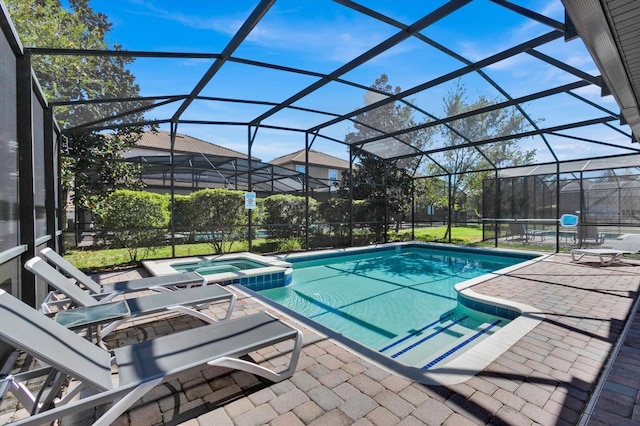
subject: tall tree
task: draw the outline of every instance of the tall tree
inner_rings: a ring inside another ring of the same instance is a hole
[[[363,210],[367,212],[369,217],[361,219],[371,222],[370,226],[379,238],[382,231],[386,201],[388,218],[394,221],[397,229],[401,223],[411,211],[411,185],[412,175],[418,165],[418,157],[386,160],[384,159],[404,153],[414,152],[413,147],[419,150],[426,146],[431,136],[431,130],[419,130],[394,139],[388,138],[373,143],[376,147],[368,146],[361,146],[357,143],[366,140],[399,130],[417,126],[414,116],[415,111],[411,106],[397,102],[391,102],[363,113],[357,116],[354,123],[354,131],[347,134],[345,138],[346,143],[353,146],[358,165],[351,177],[348,172],[343,174],[340,188],[345,195],[353,183],[353,197],[357,200],[367,200],[368,208]],[[400,93],[401,87],[389,85],[387,74],[382,74],[375,82],[365,97],[367,103]],[[378,155],[372,154],[369,150],[382,149]]]
[[[106,133],[102,132],[66,134],[66,145],[62,165],[63,189],[73,189],[76,204],[86,208],[96,204],[117,187],[130,187],[135,181],[135,168],[122,163],[122,151],[130,149],[141,138],[142,127],[133,126]],[[111,26],[104,14],[97,13],[89,6],[89,0],[68,0],[71,9],[65,9],[59,0],[6,0],[10,16],[25,47],[94,49],[101,50],[108,49],[121,50],[121,46],[114,44],[110,46],[106,39]],[[133,75],[126,68],[134,59],[125,57],[87,56],[32,55],[32,65],[47,99],[61,101],[74,101],[92,99],[130,98],[139,96],[139,88]],[[62,129],[70,128],[105,117],[112,117],[147,104],[140,101],[125,102],[109,102],[76,106],[57,106],[54,111],[55,117]],[[108,123],[120,125],[137,121],[143,117],[140,112],[123,119],[112,119]]]
[[[511,139],[475,147],[471,146],[460,147],[470,142],[486,140],[497,137],[514,135],[522,132],[528,123],[525,118],[516,108],[503,108],[480,114],[474,114],[451,123],[448,127],[442,126],[439,134],[444,147],[456,148],[443,152],[437,160],[439,165],[431,164],[427,166],[426,174],[442,174],[444,169],[452,174],[451,185],[451,193],[453,208],[458,211],[471,209],[476,206],[482,191],[482,180],[489,176],[491,172],[474,172],[472,171],[525,164],[531,161],[535,155],[536,150],[524,150],[520,147],[518,139]],[[476,101],[469,102],[465,85],[458,82],[443,99],[445,117],[451,117],[495,104],[497,100],[480,95]]]

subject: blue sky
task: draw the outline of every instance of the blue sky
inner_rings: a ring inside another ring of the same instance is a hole
[[[396,33],[397,29],[331,1],[278,0],[232,56],[328,74]],[[129,50],[220,53],[259,1],[90,0],[94,10],[105,13],[113,26],[107,40]],[[548,27],[524,18],[486,0],[475,1],[423,30],[423,34],[471,61],[476,61],[550,31]],[[407,89],[463,67],[461,63],[415,38],[411,38],[341,77],[368,87],[384,72],[392,85]],[[279,102],[316,82],[317,78],[227,62],[204,89],[201,95]],[[138,59],[130,68],[136,76],[142,95],[188,94],[212,63],[208,59]],[[486,73],[514,97],[576,81],[574,77],[525,53],[484,68]],[[574,120],[601,117],[603,112],[584,105],[571,96],[561,95],[549,102],[532,102],[526,105],[527,112],[543,127],[565,123],[569,113]],[[294,105],[342,114],[363,106],[366,91],[332,82],[317,92],[298,101]],[[248,121],[266,111],[268,107],[214,102],[195,102],[181,118],[189,120]],[[251,154],[266,160],[304,148],[304,133],[259,129]],[[247,153],[247,126],[217,126],[180,124],[177,131]],[[364,5],[408,25],[445,3],[441,1],[388,1],[360,1]],[[561,39],[540,47],[539,51],[594,75],[600,74],[580,40],[567,42]],[[629,152],[623,149],[606,148],[566,138],[550,138],[550,143],[561,159],[571,159],[581,155],[603,155]],[[413,102],[437,117],[443,117],[443,99],[458,80],[446,82],[410,97]],[[327,116],[292,111],[279,113],[265,120],[264,124],[307,129],[327,121]],[[467,87],[468,101],[472,102],[480,95],[503,100],[501,94],[472,72],[459,79]],[[514,2],[563,23],[564,11],[560,0],[532,0]],[[603,126],[576,132],[574,136],[586,136],[623,146],[631,146],[626,136]],[[617,113],[619,109],[612,97],[601,98],[598,87],[589,87],[575,92]],[[344,145],[317,138],[311,148],[344,158],[348,155]],[[341,140],[351,128],[346,121],[324,129],[323,134]],[[538,148],[539,161],[549,161],[551,156],[538,140],[530,140],[523,145]],[[149,117],[169,118],[177,105],[154,110]]]

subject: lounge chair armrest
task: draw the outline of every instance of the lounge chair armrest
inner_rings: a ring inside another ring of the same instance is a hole
[[[106,303],[111,301],[116,297],[122,294],[122,292],[115,292],[111,293],[96,295],[92,295],[95,299],[100,300],[100,303]]]
[[[0,404],[1,404],[5,396],[9,390],[10,389],[12,380],[10,376],[6,376],[8,377],[0,377]]]
[[[276,372],[260,365],[237,358],[229,357],[222,357],[208,362],[209,365],[230,368],[248,372],[265,378],[273,382],[279,382],[292,376],[295,372],[298,362],[302,346],[303,336],[300,331],[289,325],[289,327],[294,328],[297,332],[294,340],[294,344],[290,358],[289,364],[283,371]]]
[[[50,314],[56,311],[68,309],[73,303],[70,299],[56,291],[49,292],[40,306],[41,313]]]

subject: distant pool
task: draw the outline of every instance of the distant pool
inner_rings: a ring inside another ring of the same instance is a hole
[[[456,357],[471,347],[499,330],[519,315],[519,310],[477,301],[457,293],[455,285],[526,261],[536,256],[517,253],[497,253],[481,250],[449,250],[419,245],[398,245],[381,249],[287,256],[286,260],[293,265],[291,285],[259,291],[259,294],[339,334],[347,337],[400,363],[426,370],[436,367]]]

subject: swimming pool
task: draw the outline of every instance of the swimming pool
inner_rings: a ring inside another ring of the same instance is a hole
[[[503,303],[492,303],[456,290],[456,286],[532,259],[538,255],[501,252],[495,253],[484,250],[446,249],[422,244],[405,244],[388,246],[376,249],[361,249],[289,256],[285,259],[293,265],[293,277],[290,285],[259,291],[260,295],[277,303],[286,309],[309,319],[337,335],[346,337],[393,361],[422,370],[435,369],[451,361],[470,348],[496,333],[520,315],[518,307]]]
[[[277,257],[244,253],[142,261],[152,275],[174,274],[184,265],[215,268],[221,265],[207,261],[220,261],[231,265],[238,261],[249,260],[266,266],[229,272],[203,271],[208,282],[223,285],[239,285],[238,290],[243,291],[348,348],[368,360],[413,380],[427,384],[446,385],[460,383],[475,374],[539,324],[545,314],[528,305],[482,295],[473,291],[474,285],[532,262],[545,259],[541,254],[467,248],[412,242],[388,244],[368,247],[300,253]],[[300,314],[295,309],[302,304],[295,302],[291,308],[267,298],[264,294],[297,291],[296,298],[315,308],[321,307],[320,312]],[[294,276],[303,275],[306,268],[311,281],[326,281],[326,288],[319,291],[300,290],[303,286],[292,285]],[[408,290],[412,295],[435,294],[437,288],[444,291],[434,297],[452,306],[437,307],[412,296],[403,302],[396,295]],[[371,278],[374,284],[361,286],[378,291],[371,294],[362,293],[346,277]],[[419,321],[412,319],[406,308],[411,305],[419,307]],[[348,258],[354,262],[350,268],[340,268],[334,261]],[[437,277],[431,287],[424,280],[424,275],[432,272]],[[386,264],[381,260],[398,255],[401,260],[396,264]],[[332,320],[344,320],[347,324],[320,323],[319,317]],[[318,274],[316,268],[319,264],[331,270],[325,276]],[[376,267],[391,275],[391,280],[377,276]],[[367,344],[358,342],[359,336],[350,337],[352,332],[341,327],[353,328]],[[383,300],[382,308],[368,306],[370,301]],[[421,258],[431,258],[432,266],[423,266]],[[358,307],[340,314],[339,306]],[[360,312],[372,314],[373,319],[359,318]],[[327,301],[338,300],[338,307],[333,307]],[[456,254],[452,258],[443,257],[444,252]],[[476,264],[482,264],[479,271],[472,272]],[[314,293],[326,295],[316,299]],[[446,273],[444,266],[453,267]],[[345,294],[356,299],[344,299]]]

